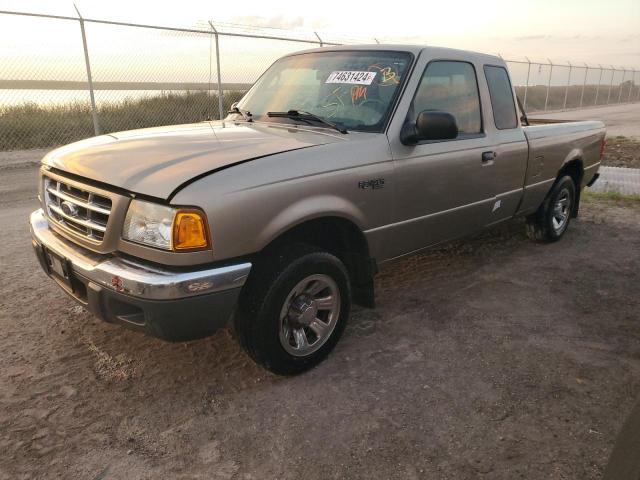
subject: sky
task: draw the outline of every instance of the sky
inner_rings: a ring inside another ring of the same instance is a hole
[[[541,62],[553,61],[556,65],[572,63],[573,68],[536,65],[529,70],[526,64],[507,62],[514,84],[558,85],[590,83],[617,84],[632,77],[640,82],[640,0],[460,0],[445,2],[405,0],[402,4],[390,1],[302,0],[292,1],[246,0],[231,2],[204,0],[74,0],[82,15],[88,18],[153,25],[208,29],[207,20],[213,20],[222,30],[239,31],[239,27],[229,24],[262,27],[262,33],[315,40],[314,30],[324,39],[345,43],[413,43],[465,49],[501,55],[505,60]],[[210,35],[189,34],[152,29],[85,23],[94,82],[153,82],[157,85],[173,82],[208,84],[216,81],[215,49]],[[78,22],[6,15],[0,13],[0,80],[86,80],[86,70]],[[222,83],[250,84],[275,60],[285,54],[315,46],[299,43],[220,36]],[[66,0],[0,0],[0,10],[18,11],[76,17],[73,1]],[[24,91],[14,92],[8,101],[0,89],[0,103],[23,101]],[[103,89],[101,100],[116,100],[113,92]],[[599,74],[598,64],[616,69]],[[69,100],[60,93],[50,101]],[[587,62],[592,69],[578,68]]]
[[[243,0],[239,2],[225,2],[206,0],[161,1],[153,0],[76,0],[76,4],[85,17],[171,25],[191,26],[206,20],[297,30],[318,31],[323,37],[346,36],[367,41],[375,37],[384,42],[425,44],[477,50],[512,58],[551,59],[557,62],[590,62],[640,69],[640,0],[543,0],[515,1],[498,0],[417,1],[394,2],[382,0],[368,2],[339,0],[295,1]],[[72,2],[67,0],[0,0],[0,9],[51,13],[62,15],[75,15]]]

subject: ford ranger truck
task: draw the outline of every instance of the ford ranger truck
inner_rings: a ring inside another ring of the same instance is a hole
[[[242,346],[257,363],[278,374],[295,374],[316,365],[333,349],[346,327],[352,302],[373,308],[375,274],[381,264],[518,217],[526,217],[527,232],[535,241],[559,240],[578,213],[581,189],[596,180],[605,138],[604,124],[595,121],[531,124],[520,114],[507,67],[499,57],[444,48],[375,45],[322,48],[291,54],[276,61],[221,121],[136,130],[98,136],[54,150],[43,157],[40,178],[41,208],[30,216],[33,247],[44,271],[71,297],[102,319],[170,341],[183,341],[210,335],[223,326],[232,325]]]

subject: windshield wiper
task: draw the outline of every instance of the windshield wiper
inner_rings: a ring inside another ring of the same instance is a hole
[[[235,105],[231,107],[231,109],[227,112],[230,114],[238,114],[242,115],[245,121],[249,122],[253,122],[252,116],[251,112],[247,110],[241,109]]]
[[[287,118],[304,121],[315,121],[338,131],[346,135],[349,131],[344,127],[331,122],[321,117],[309,112],[295,109],[292,109],[285,112],[267,112],[267,117],[282,118]]]

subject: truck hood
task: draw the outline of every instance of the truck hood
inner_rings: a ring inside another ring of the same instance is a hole
[[[206,122],[202,123],[144,129],[103,135],[74,143],[57,149],[46,155],[43,160],[43,165],[136,193],[166,199],[180,186],[196,177],[239,163],[283,152],[346,140],[342,134],[334,134],[322,129],[301,128],[291,125],[256,123]]]

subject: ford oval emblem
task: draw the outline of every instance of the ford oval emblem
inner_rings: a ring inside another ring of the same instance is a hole
[[[61,204],[61,208],[64,214],[71,217],[77,217],[79,212],[78,207],[77,205],[71,202],[67,201],[63,201]]]

